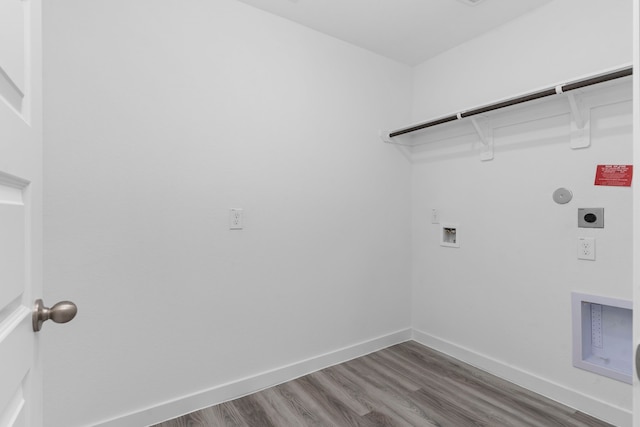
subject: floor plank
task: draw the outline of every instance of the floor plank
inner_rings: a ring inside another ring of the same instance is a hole
[[[473,426],[554,427],[612,427],[611,425],[565,406],[412,341],[409,341],[311,374],[248,396],[218,405],[158,424],[153,427],[280,427],[295,426],[394,427],[425,426],[460,427]]]

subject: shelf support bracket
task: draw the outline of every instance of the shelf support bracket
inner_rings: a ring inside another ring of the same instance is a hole
[[[379,130],[379,135],[382,141],[386,143],[393,144],[394,142],[389,135],[390,135],[390,132],[386,130]]]
[[[572,93],[566,93],[571,111],[570,139],[571,148],[574,149],[586,148],[590,146],[590,109],[585,107],[581,100]]]
[[[494,156],[493,133],[491,128],[489,125],[489,120],[483,117],[481,118],[476,118],[472,117],[470,119],[478,135],[482,145],[480,156],[481,161],[485,161],[492,160]]]

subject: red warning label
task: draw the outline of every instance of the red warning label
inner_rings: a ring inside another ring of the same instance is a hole
[[[633,165],[597,165],[595,181],[595,185],[604,186],[623,186],[630,187],[631,185],[633,173]]]

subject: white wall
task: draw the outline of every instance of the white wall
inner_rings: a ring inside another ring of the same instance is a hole
[[[410,167],[400,152],[378,140],[377,129],[398,127],[410,120],[411,69],[231,0],[201,1],[58,0],[45,4],[45,230],[45,300],[73,299],[79,306],[78,318],[64,328],[50,327],[45,337],[45,419],[47,427],[89,425],[396,332],[410,327]],[[228,231],[228,208],[245,208],[245,231]]]
[[[419,340],[514,381],[623,426],[630,421],[631,389],[628,385],[571,367],[570,293],[574,290],[627,299],[631,299],[631,191],[627,188],[594,187],[595,164],[628,164],[632,162],[631,105],[628,101],[592,109],[592,147],[582,150],[569,149],[569,114],[527,122],[529,115],[544,114],[547,108],[559,108],[560,97],[549,104],[534,105],[502,116],[503,125],[494,129],[496,148],[494,161],[480,162],[476,137],[470,127],[453,138],[422,146],[414,152],[413,187],[413,325]],[[505,26],[421,64],[415,69],[414,118],[415,122],[459,111],[631,62],[631,1],[589,2],[558,0]],[[429,223],[432,208],[441,210],[441,220],[459,223],[461,230],[459,250],[438,245],[438,226]],[[577,207],[605,207],[606,228],[598,231],[577,229]],[[576,238],[582,236],[596,236],[597,260],[592,262],[576,260]],[[573,190],[575,199],[563,207],[552,202],[551,193],[560,186]]]
[[[378,142],[376,132],[465,109],[631,61],[631,3],[626,0],[603,2],[558,1],[416,67],[412,78],[411,69],[230,0],[186,1],[58,0],[45,4],[45,300],[73,299],[81,309],[76,320],[63,328],[49,327],[45,339],[45,421],[48,426],[90,425],[243,379],[411,327],[409,312],[413,274],[413,324],[418,339],[570,404],[588,401],[597,403],[596,415],[622,418],[631,405],[628,386],[571,367],[569,302],[572,289],[630,299],[631,243],[626,227],[632,222],[629,189],[594,188],[591,184],[596,163],[630,163],[630,102],[593,109],[592,148],[576,151],[568,149],[568,115],[496,129],[496,159],[481,164],[470,135],[422,147],[414,153],[413,174],[396,148]],[[606,206],[607,229],[596,232],[598,259],[594,264],[575,260],[575,209],[580,205]],[[436,227],[428,222],[431,207],[462,226],[462,248],[442,248],[435,243]],[[246,230],[228,231],[228,208],[245,208]],[[573,189],[576,199],[562,208],[551,201],[551,192],[561,185]],[[239,393],[250,391],[251,381],[240,383]]]
[[[556,0],[538,9],[467,43],[461,45],[415,67],[414,107],[413,111],[414,121],[421,121],[462,111],[536,89],[599,72],[607,68],[631,63],[632,35],[632,0],[591,1],[569,0]]]

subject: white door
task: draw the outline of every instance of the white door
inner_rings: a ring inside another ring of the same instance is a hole
[[[41,57],[41,33],[40,0],[0,0],[0,426],[25,426],[38,427],[42,425],[42,405],[41,366],[39,354],[38,335],[32,329],[32,309],[35,299],[42,297],[42,209],[41,204],[42,178]]]

